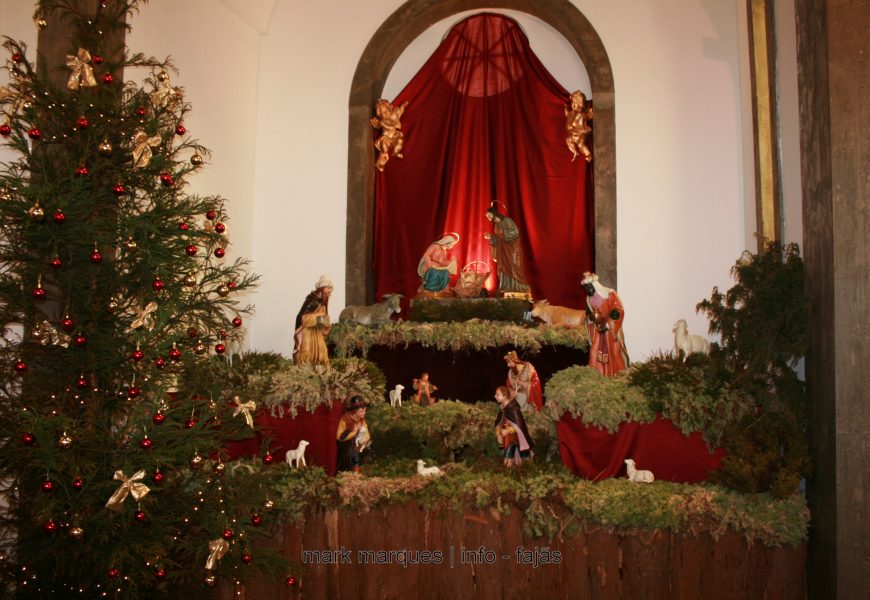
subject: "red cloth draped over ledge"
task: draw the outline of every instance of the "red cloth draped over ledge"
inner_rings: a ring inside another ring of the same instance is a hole
[[[694,483],[706,480],[709,471],[718,469],[725,456],[725,450],[720,448],[711,453],[700,433],[696,432],[687,437],[670,421],[659,416],[654,422],[646,424],[623,422],[616,433],[611,434],[604,429],[584,424],[581,420],[565,414],[557,424],[557,432],[562,462],[576,475],[594,481],[627,474],[624,459],[634,459],[637,468],[652,471],[656,479],[681,483]]]
[[[286,411],[283,417],[272,415],[269,409],[260,410],[255,417],[258,435],[249,439],[232,442],[226,447],[230,460],[241,457],[258,455],[262,441],[267,438],[272,439],[269,448],[277,461],[284,461],[287,450],[295,449],[303,438],[309,442],[305,455],[307,466],[321,466],[330,475],[336,475],[337,459],[336,434],[339,420],[344,413],[344,403],[336,401],[331,408],[324,405],[318,406],[312,413],[300,408],[295,418],[291,418],[290,413]]]
[[[495,269],[484,233],[493,231],[484,214],[492,201],[518,225],[525,259],[526,277],[535,298],[547,298],[553,304],[581,307],[584,297],[579,282],[583,271],[593,270],[594,223],[591,198],[586,198],[588,165],[582,158],[573,161],[566,145],[565,109],[570,95],[548,72],[532,51],[518,23],[501,15],[483,13],[468,18],[454,26],[422,68],[392,103],[396,106],[410,102],[402,117],[404,158],[391,157],[384,172],[376,172],[373,265],[377,298],[390,291],[404,294],[406,306],[421,283],[417,274],[418,262],[429,244],[446,232],[459,232],[462,241],[449,253],[457,259],[459,269],[476,260],[486,261],[494,274]],[[486,284],[494,290],[494,276]]]

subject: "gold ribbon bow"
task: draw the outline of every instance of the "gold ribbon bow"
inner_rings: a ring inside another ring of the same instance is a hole
[[[120,510],[121,506],[128,495],[132,495],[134,499],[138,501],[149,493],[150,489],[144,484],[138,482],[145,477],[146,473],[145,469],[141,469],[128,478],[125,476],[122,470],[117,470],[114,474],[113,480],[123,481],[121,485],[113,494],[106,503],[106,508],[113,510]]]
[[[153,323],[150,315],[157,310],[158,306],[156,302],[152,301],[147,304],[143,309],[135,308],[136,317],[126,331],[128,333],[147,324],[149,332],[153,329]]]
[[[68,80],[67,87],[72,90],[77,90],[80,86],[85,87],[95,87],[97,83],[93,73],[93,68],[90,66],[91,58],[90,52],[80,47],[76,55],[67,55],[67,65],[72,71]]]
[[[143,130],[139,130],[134,134],[133,141],[134,146],[132,152],[134,169],[143,168],[149,165],[153,154],[151,148],[157,146],[161,143],[162,139],[160,135],[149,137]]]
[[[180,95],[179,90],[171,86],[168,78],[164,81],[160,82],[159,86],[150,96],[152,104],[155,108],[160,108],[169,106],[175,102]]]
[[[56,345],[67,348],[71,340],[70,336],[65,333],[58,331],[48,320],[43,320],[35,325],[31,331],[31,336],[34,341],[44,346],[52,345]]]
[[[229,543],[225,540],[221,538],[210,541],[208,545],[210,554],[207,559],[205,566],[206,571],[215,569],[217,565],[217,561],[221,559],[228,551],[230,547]]]
[[[234,418],[240,414],[240,413],[244,415],[247,425],[253,429],[254,425],[254,421],[252,411],[256,410],[256,403],[252,401],[249,401],[242,403],[239,396],[235,396],[234,401],[236,404],[233,414]]]

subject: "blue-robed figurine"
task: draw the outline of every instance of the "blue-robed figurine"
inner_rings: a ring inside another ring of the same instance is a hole
[[[422,281],[421,288],[428,292],[439,292],[447,288],[451,275],[457,274],[457,267],[456,258],[448,258],[447,251],[453,248],[459,241],[459,234],[449,233],[428,246],[418,265],[418,273]]]

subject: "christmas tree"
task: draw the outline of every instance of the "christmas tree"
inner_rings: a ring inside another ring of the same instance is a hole
[[[0,169],[0,318],[3,327],[0,362],[4,384],[0,396],[0,467],[5,505],[2,515],[6,592],[29,597],[157,597],[188,585],[201,591],[224,575],[238,583],[250,564],[264,561],[250,545],[264,531],[262,512],[271,506],[263,482],[246,482],[225,472],[222,450],[228,441],[252,434],[252,404],[227,396],[228,350],[238,344],[248,306],[241,306],[237,294],[256,283],[244,259],[225,260],[228,237],[224,200],[185,193],[186,180],[204,165],[208,153],[183,126],[189,107],[171,62],[133,54],[106,41],[137,9],[138,0],[42,0],[37,9],[37,25],[62,22],[72,34],[62,85],[51,84],[50,69],[36,68],[23,44],[5,40],[9,85],[0,89],[0,137],[19,157]]]

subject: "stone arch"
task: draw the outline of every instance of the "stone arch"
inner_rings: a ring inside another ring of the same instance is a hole
[[[370,270],[373,249],[374,167],[373,134],[369,122],[374,104],[381,96],[388,74],[404,49],[430,26],[452,15],[470,10],[499,8],[525,12],[549,24],[570,43],[587,69],[595,107],[595,159],[593,163],[595,191],[595,269],[609,286],[616,287],[616,190],[614,85],[610,62],[603,44],[593,26],[569,0],[408,0],[385,21],[370,40],[360,59],[353,80],[349,100],[348,178],[347,202],[346,301],[349,305],[373,302],[373,279]]]

